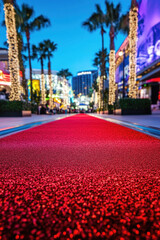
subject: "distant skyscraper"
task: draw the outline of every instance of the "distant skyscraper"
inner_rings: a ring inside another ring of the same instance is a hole
[[[98,75],[98,71],[96,70],[89,70],[87,71],[82,71],[78,72],[77,76],[74,76],[72,79],[72,88],[75,95],[76,96],[81,93],[81,94],[86,96],[87,95],[89,94],[89,91],[92,86],[93,82],[97,79]]]

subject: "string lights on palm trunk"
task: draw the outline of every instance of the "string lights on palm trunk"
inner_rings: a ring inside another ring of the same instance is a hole
[[[110,52],[109,59],[109,105],[113,105],[115,102],[115,92],[116,88],[115,79],[115,50],[111,50]]]
[[[44,74],[42,74],[41,77],[41,87],[42,91],[41,98],[42,104],[45,105],[46,103],[46,96],[45,85],[45,81]]]
[[[49,74],[49,89],[50,87],[49,92],[49,97],[50,95],[49,99],[49,103],[50,109],[53,109],[53,101],[52,97],[53,93],[52,82],[52,76],[53,75]]]
[[[130,28],[129,35],[129,97],[132,98],[136,98],[137,96],[136,76],[136,67],[137,49],[137,42],[138,38],[137,34],[138,24],[138,5],[136,1],[132,1],[132,6],[129,15],[129,30]]]
[[[99,108],[102,108],[103,106],[102,91],[103,93],[103,76],[100,76],[99,81]]]
[[[9,47],[8,53],[9,61],[9,67],[11,83],[10,100],[11,101],[15,101],[13,100],[19,101],[20,99],[21,92],[20,91],[20,85],[19,66],[18,52],[17,35],[15,19],[15,12],[13,4],[9,3],[5,3],[4,5],[5,17],[5,22],[7,30],[7,36]]]

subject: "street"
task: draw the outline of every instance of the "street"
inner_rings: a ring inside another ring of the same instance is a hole
[[[57,121],[50,122],[0,139],[0,215],[0,235],[2,240],[15,239],[122,239],[160,239],[160,233],[159,226],[160,222],[160,182],[159,178],[160,170],[160,140],[117,124],[113,123],[84,114],[78,114]]]

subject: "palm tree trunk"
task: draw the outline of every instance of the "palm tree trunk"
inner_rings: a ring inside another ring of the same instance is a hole
[[[110,47],[109,64],[109,105],[114,105],[115,101],[115,92],[116,88],[115,79],[115,69],[116,71],[115,64],[115,54],[114,37],[115,37],[114,32],[114,28],[113,24],[111,24],[110,33]]]
[[[52,86],[52,82],[51,67],[51,63],[49,55],[48,57],[48,70],[49,84],[49,94],[50,96],[49,101],[50,109],[53,109],[53,101],[52,97],[53,91]]]
[[[30,75],[30,79],[31,91],[30,95],[31,93],[31,101],[33,101],[33,94],[32,79],[32,68],[31,61],[30,46],[30,36],[29,29],[27,29],[26,32],[27,41],[28,55],[29,63]]]
[[[99,89],[99,94],[100,108],[102,108],[103,106],[103,110],[104,112],[104,90],[103,92],[104,88],[104,84],[105,68],[105,63],[104,48],[104,32],[105,32],[103,28],[103,26],[101,26],[101,30],[102,44],[102,55],[101,70],[100,68],[101,72],[100,80]]]
[[[23,60],[22,56],[23,42],[22,38],[20,37],[23,37],[19,34],[17,35],[18,41],[18,56],[19,60],[20,70],[22,73],[22,86],[24,90],[25,95],[25,99],[28,100],[28,94],[27,81],[25,75],[25,69]]]
[[[44,106],[46,104],[46,100],[45,85],[44,73],[43,62],[43,58],[41,58],[41,101]]]
[[[16,100],[20,101],[20,94],[21,96],[20,87],[19,66],[18,51],[17,35],[15,19],[15,13],[14,9],[13,2],[12,0],[4,0],[4,1],[5,21],[7,30],[7,35],[9,46],[9,51],[8,49],[9,57],[9,68],[10,72],[11,84],[10,99],[11,101]]]

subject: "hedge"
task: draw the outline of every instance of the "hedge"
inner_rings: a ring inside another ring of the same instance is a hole
[[[119,103],[120,105],[121,110],[122,108],[122,114],[151,114],[151,101],[148,99],[135,99],[127,98],[125,99],[120,99]]]
[[[12,101],[0,100],[0,113],[11,112],[21,112],[23,110],[31,110],[32,113],[36,113],[37,111],[37,104],[24,102],[20,101]]]

